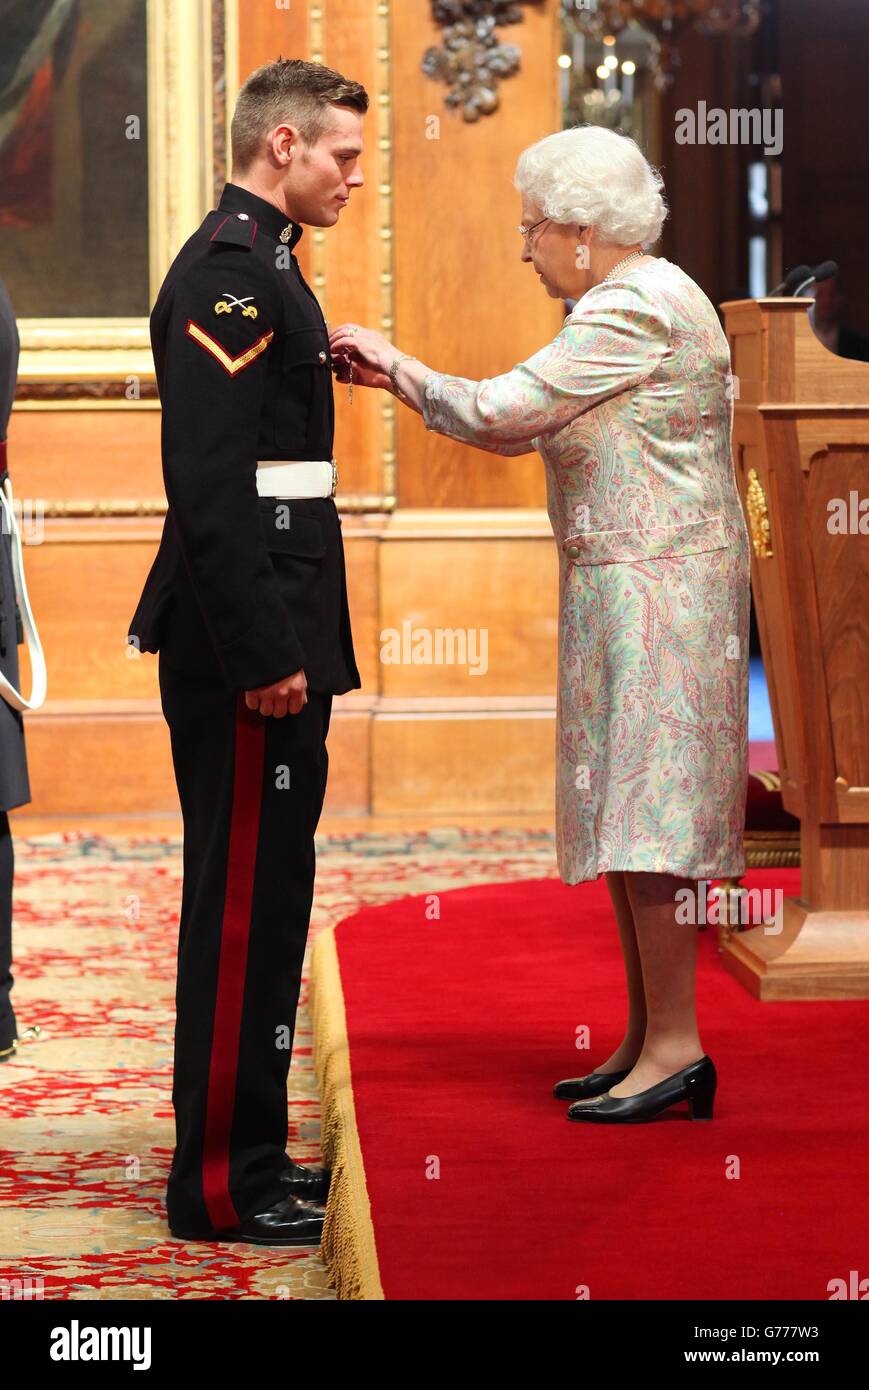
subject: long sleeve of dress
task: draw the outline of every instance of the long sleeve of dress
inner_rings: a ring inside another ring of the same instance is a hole
[[[639,284],[602,283],[588,291],[576,305],[558,334],[549,344],[507,373],[479,382],[433,371],[422,382],[421,409],[426,428],[497,454],[516,455],[533,451],[537,437],[562,430],[573,419],[603,401],[644,381],[654,370],[668,349],[671,325],[660,302]]]

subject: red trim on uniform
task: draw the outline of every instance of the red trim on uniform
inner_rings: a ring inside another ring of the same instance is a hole
[[[253,233],[250,244],[250,248],[252,249],[255,242],[258,230],[258,223],[255,219],[253,222]]]
[[[8,465],[7,440],[0,440],[0,474],[7,469]]]
[[[209,241],[213,241],[226,222],[230,220],[230,216],[226,216],[223,220],[218,226]]]
[[[260,815],[264,761],[265,722],[260,713],[248,709],[242,692],[238,693],[236,709],[234,776],[226,881],[208,1084],[202,1166],[203,1197],[212,1227],[217,1231],[240,1224],[229,1190],[230,1140],[235,1106],[239,1052]]]

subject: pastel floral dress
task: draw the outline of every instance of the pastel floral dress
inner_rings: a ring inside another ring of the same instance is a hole
[[[426,428],[499,454],[541,453],[546,469],[548,508],[560,562],[556,822],[558,873],[568,883],[587,881],[608,870],[649,871],[700,879],[744,873],[743,843],[748,757],[749,540],[736,485],[731,448],[733,393],[729,348],[712,303],[677,265],[660,258],[632,266],[582,296],[551,343],[506,374],[478,382],[434,371],[424,377],[421,406]]]

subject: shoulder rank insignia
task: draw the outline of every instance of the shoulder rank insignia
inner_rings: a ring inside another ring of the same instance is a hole
[[[232,312],[235,307],[241,308],[243,316],[256,319],[259,313],[252,302],[253,296],[249,296],[243,299],[239,299],[224,291],[224,297],[215,304],[215,313],[219,315]]]
[[[218,225],[210,238],[211,242],[224,243],[250,250],[255,242],[258,228],[257,220],[243,213],[226,215]]]
[[[264,334],[254,343],[242,353],[234,357],[204,329],[192,320],[188,320],[186,334],[212,355],[230,376],[234,376],[248,366],[267,349],[274,336],[272,329]]]

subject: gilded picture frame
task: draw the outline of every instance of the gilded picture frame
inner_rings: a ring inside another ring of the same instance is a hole
[[[228,120],[237,92],[238,0],[147,0],[147,58],[148,306],[152,304],[174,255],[214,203],[227,174]],[[79,401],[90,408],[122,402],[129,407],[158,408],[147,313],[137,317],[51,317],[18,319],[21,348],[16,408],[35,409],[67,408]]]

